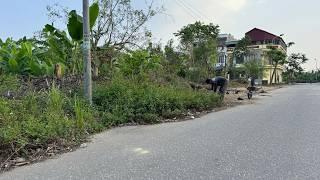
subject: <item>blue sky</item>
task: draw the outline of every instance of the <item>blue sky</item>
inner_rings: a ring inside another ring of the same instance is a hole
[[[284,40],[289,41],[293,41],[297,44],[289,50],[291,52],[305,52],[310,59],[319,59],[319,68],[320,66],[320,54],[318,42],[320,42],[320,12],[318,9],[320,6],[320,0],[245,0],[154,0],[157,5],[163,4],[166,10],[164,14],[159,15],[149,22],[148,26],[152,31],[155,42],[160,40],[164,43],[169,39],[173,37],[173,33],[188,23],[192,23],[197,20],[219,24],[223,33],[231,33],[237,38],[241,38],[246,32],[255,27],[261,28],[275,34],[285,34]],[[35,31],[41,30],[44,25],[49,22],[47,14],[46,6],[58,2],[62,5],[74,9],[81,10],[81,0],[12,0],[8,1],[2,0],[0,8],[0,38],[4,39],[8,37],[12,37],[16,39],[25,36],[32,36]],[[309,69],[315,69],[315,61],[311,60],[305,67]],[[145,0],[133,0],[135,6],[143,6]],[[60,24],[60,28],[65,28]]]
[[[47,16],[47,11],[46,9],[47,5],[52,4],[59,1],[51,0],[2,0],[0,7],[0,38],[4,39],[8,37],[12,37],[15,39],[20,38],[24,36],[32,36],[35,31],[39,31],[43,28],[45,24],[49,23],[49,20]],[[79,9],[82,7],[81,4],[82,1],[78,0],[62,0],[58,2],[60,2],[64,5],[70,7],[74,7],[74,9]]]

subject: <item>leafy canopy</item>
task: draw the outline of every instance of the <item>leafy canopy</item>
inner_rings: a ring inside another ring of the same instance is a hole
[[[249,60],[244,63],[244,70],[246,74],[248,77],[261,78],[263,75],[264,68],[263,65],[260,60]]]
[[[286,59],[287,55],[283,52],[276,48],[272,47],[271,47],[269,51],[268,50],[267,55],[271,61],[272,64],[275,65],[282,65],[286,63]]]
[[[174,35],[180,38],[181,43],[186,44],[198,42],[202,42],[207,40],[208,39],[216,39],[218,35],[220,30],[218,25],[214,25],[211,23],[207,25],[201,22],[198,21],[193,24],[190,24],[184,27],[176,33],[174,33]]]
[[[303,71],[302,64],[306,63],[308,60],[308,59],[305,54],[295,53],[294,53],[290,55],[287,61],[287,65],[286,70],[289,72],[295,73],[296,72],[301,72]]]

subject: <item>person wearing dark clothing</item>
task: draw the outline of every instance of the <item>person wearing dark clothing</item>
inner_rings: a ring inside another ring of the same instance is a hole
[[[250,82],[251,87],[254,87],[255,85],[255,78],[253,77],[251,77]]]
[[[211,84],[212,85],[211,90],[214,90],[212,91],[217,92],[218,86],[219,88],[219,93],[224,94],[226,90],[228,81],[227,80],[226,78],[218,76],[219,77],[216,77],[212,79],[207,79],[206,82],[207,84]]]

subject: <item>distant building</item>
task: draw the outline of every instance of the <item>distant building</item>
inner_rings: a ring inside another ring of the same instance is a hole
[[[231,34],[219,34],[218,37],[217,52],[218,50],[218,58],[216,66],[216,69],[224,69],[226,67],[228,58],[228,48],[227,46],[230,42],[237,41]]]
[[[257,58],[262,61],[262,62],[264,66],[264,76],[262,80],[266,83],[270,84],[271,83],[282,83],[283,79],[282,75],[284,71],[284,66],[279,65],[276,70],[275,77],[276,78],[272,81],[274,82],[269,82],[273,72],[273,66],[271,61],[267,55],[266,56],[266,52],[270,50],[270,47],[274,47],[286,54],[287,54],[287,45],[280,35],[278,36],[263,30],[256,28],[255,28],[250,31],[246,33],[246,35],[251,41],[251,46],[248,47],[254,52],[257,52],[258,56]]]
[[[272,75],[273,70],[273,66],[269,58],[266,53],[266,52],[270,50],[270,47],[274,47],[286,54],[287,52],[287,46],[285,42],[281,37],[260,29],[254,28],[244,35],[250,39],[249,52],[246,56],[242,57],[234,57],[234,50],[238,42],[237,40],[231,41],[226,42],[227,51],[227,55],[229,60],[225,66],[232,66],[238,68],[242,67],[245,62],[251,60],[256,60],[261,61],[264,67],[264,75],[260,78],[264,84],[270,84],[270,79]],[[283,66],[279,65],[276,70],[276,76],[272,83],[279,83],[283,82],[282,75],[284,68]],[[242,73],[235,77],[230,78],[242,78]]]

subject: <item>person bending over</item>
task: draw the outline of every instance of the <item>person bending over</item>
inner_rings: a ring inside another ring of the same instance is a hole
[[[206,82],[207,84],[211,84],[211,90],[213,90],[214,92],[218,92],[217,91],[219,87],[219,93],[224,94],[227,88],[227,86],[228,82],[226,78],[218,76],[218,77],[213,78],[211,79],[207,79]]]

